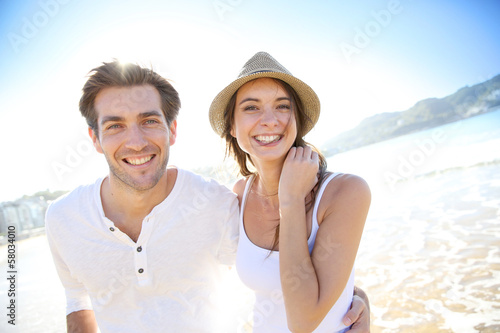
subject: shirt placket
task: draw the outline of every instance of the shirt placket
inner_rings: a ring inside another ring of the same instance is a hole
[[[153,230],[154,222],[154,216],[148,215],[143,221],[140,235],[137,241],[134,246],[134,256],[135,272],[138,282],[139,286],[146,286],[150,284],[152,275],[149,268],[147,258],[148,241],[151,234]]]
[[[137,242],[133,242],[128,235],[122,232],[116,227],[115,227],[113,222],[106,218],[106,224],[109,231],[117,238],[128,245],[134,253],[134,267],[135,273],[139,286],[146,286],[150,283],[151,273],[150,275],[147,259],[147,245],[154,226],[154,216],[147,215],[143,221],[140,234]]]

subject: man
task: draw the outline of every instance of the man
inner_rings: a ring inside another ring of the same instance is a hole
[[[180,106],[179,96],[169,82],[151,70],[130,64],[124,65],[114,61],[95,68],[84,87],[79,109],[89,125],[89,133],[97,151],[105,156],[110,170],[109,175],[91,185],[79,187],[50,206],[46,218],[47,235],[58,273],[66,291],[68,332],[96,332],[98,325],[101,332],[220,332],[217,319],[218,309],[212,302],[221,271],[221,264],[233,264],[238,234],[238,203],[235,195],[225,187],[187,171],[167,166],[170,145],[176,143],[176,119]],[[355,309],[347,314],[355,320],[360,313],[365,313],[357,324],[368,328],[369,319],[364,302],[355,296]]]

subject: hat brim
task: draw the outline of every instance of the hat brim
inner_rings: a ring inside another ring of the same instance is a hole
[[[304,111],[309,120],[304,125],[304,135],[311,130],[319,119],[320,109],[320,101],[314,90],[305,83],[291,75],[285,73],[268,71],[264,71],[248,75],[237,79],[230,84],[219,93],[213,100],[209,110],[209,117],[212,128],[219,136],[223,134],[226,126],[224,118],[224,112],[231,98],[241,86],[250,81],[260,78],[272,78],[279,79],[289,84],[295,91],[301,100]]]

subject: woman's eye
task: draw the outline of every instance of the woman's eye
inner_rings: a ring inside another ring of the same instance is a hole
[[[253,105],[247,105],[249,106],[245,106],[244,110],[246,111],[250,111],[257,110],[257,107]]]
[[[278,108],[278,109],[283,110],[289,110],[290,108],[290,106],[286,104],[281,104],[283,105],[279,105]]]

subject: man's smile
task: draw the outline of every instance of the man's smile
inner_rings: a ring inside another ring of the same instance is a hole
[[[136,166],[145,164],[151,160],[155,155],[151,155],[147,156],[138,158],[130,157],[122,159],[127,163]]]

